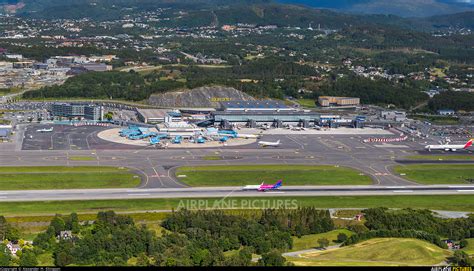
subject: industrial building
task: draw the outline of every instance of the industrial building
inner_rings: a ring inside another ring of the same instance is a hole
[[[448,116],[453,115],[457,114],[456,113],[454,110],[450,109],[441,109],[443,110],[439,110],[437,111],[438,115]]]
[[[165,122],[157,125],[157,129],[159,133],[163,133],[167,134],[171,137],[178,136],[180,136],[184,138],[190,138],[196,136],[196,135],[201,133],[202,129],[193,124],[185,122]]]
[[[402,122],[406,120],[406,112],[398,111],[381,111],[381,118],[385,120],[389,120],[398,122]]]
[[[0,125],[0,141],[8,141],[10,137],[10,135],[12,131],[12,126],[10,125]]]
[[[360,98],[350,97],[345,97],[325,96],[322,96],[318,97],[318,102],[321,106],[325,107],[334,106],[358,106],[360,103]]]
[[[81,118],[98,121],[102,121],[104,113],[102,108],[104,107],[91,104],[69,103],[53,103],[50,109],[51,115],[60,117],[73,118]]]
[[[181,113],[180,112],[176,110],[160,109],[137,109],[137,115],[139,120],[145,123],[150,124],[155,124],[167,122],[178,122],[182,121]]]

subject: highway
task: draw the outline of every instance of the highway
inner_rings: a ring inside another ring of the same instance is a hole
[[[278,190],[264,192],[256,191],[245,191],[240,187],[206,187],[184,188],[166,188],[144,189],[93,189],[71,190],[35,190],[13,191],[0,191],[0,201],[43,201],[66,200],[95,200],[118,199],[141,199],[164,198],[216,198],[239,197],[278,197],[301,196],[344,196],[393,195],[453,195],[474,194],[474,185],[438,185],[424,186],[419,185],[415,186],[305,186],[291,186],[283,187]]]

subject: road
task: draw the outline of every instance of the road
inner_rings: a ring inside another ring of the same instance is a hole
[[[279,197],[302,196],[350,196],[391,195],[455,195],[474,194],[474,185],[456,186],[434,185],[430,186],[349,186],[304,186],[282,187],[280,190],[263,192],[255,191],[245,191],[240,187],[210,187],[178,188],[132,189],[94,189],[60,190],[34,190],[12,191],[0,191],[0,201],[33,201],[56,200],[90,200],[113,199],[140,199],[163,198],[216,198],[239,197]]]
[[[336,244],[338,245],[329,246],[323,249],[321,248],[315,248],[303,250],[290,252],[282,253],[282,256],[287,257],[300,257],[301,254],[316,252],[325,251],[333,249],[336,249],[341,247],[341,244]]]

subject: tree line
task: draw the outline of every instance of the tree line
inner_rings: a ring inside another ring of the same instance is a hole
[[[382,79],[373,80],[369,78],[360,77],[353,75],[352,75],[341,78],[334,78],[329,83],[314,91],[313,92],[313,98],[326,95],[337,96],[359,97],[362,104],[392,104],[398,107],[407,108],[407,109],[427,100],[429,97],[418,88],[413,86],[410,81],[399,83],[395,83],[388,80]]]
[[[446,219],[434,216],[430,210],[416,210],[412,209],[394,210],[380,207],[380,208],[365,209],[363,212],[365,220],[364,227],[354,230],[357,234],[350,237],[344,244],[348,245],[352,244],[376,237],[393,237],[416,238],[430,242],[442,248],[446,248],[446,244],[440,239],[446,238],[463,242],[465,239],[474,237],[474,216],[470,216],[466,218]]]
[[[21,240],[19,231],[7,223],[6,219],[0,216],[0,232],[2,239],[22,244],[22,250],[13,257],[6,248],[4,242],[0,244],[0,266],[16,265],[25,266],[37,266],[39,255],[51,255],[56,266],[78,265],[119,266],[246,266],[254,265],[275,266],[289,265],[281,253],[293,248],[293,238],[309,234],[322,233],[333,230],[335,226],[328,211],[307,207],[295,209],[270,209],[249,213],[228,213],[221,210],[208,210],[192,211],[184,209],[170,213],[161,223],[162,229],[160,234],[144,225],[135,223],[130,216],[116,214],[112,211],[99,212],[94,221],[79,221],[78,214],[58,215],[53,217],[47,229],[36,236],[32,246]],[[448,238],[459,243],[463,247],[467,246],[466,239],[474,237],[474,217],[447,219],[437,217],[427,210],[372,208],[364,210],[364,223],[351,224],[348,229],[356,233],[348,238],[346,234],[339,234],[336,240],[344,245],[351,245],[372,238],[394,237],[415,238],[446,248],[442,238]],[[450,261],[464,265],[471,262],[462,252],[457,252]],[[320,237],[314,245],[323,248],[329,246],[329,240]],[[256,264],[252,262],[252,253],[262,255]]]
[[[429,109],[435,112],[435,111],[445,109],[451,109],[457,111],[461,110],[468,111],[474,111],[474,93],[461,91],[446,91],[436,95],[429,101],[428,106]]]

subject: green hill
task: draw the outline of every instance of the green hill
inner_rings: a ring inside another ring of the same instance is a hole
[[[313,252],[300,255],[302,258],[288,258],[297,265],[309,266],[316,265],[324,266],[347,265],[381,265],[385,266],[390,265],[399,266],[434,265],[443,262],[452,253],[427,242],[415,239],[401,238],[376,238],[355,245],[324,251]]]
[[[155,11],[160,8],[169,9],[165,12],[171,20],[161,22],[162,26],[192,27],[209,25],[216,19],[219,24],[247,23],[252,24],[273,24],[283,26],[297,26],[306,27],[311,23],[315,26],[319,24],[326,28],[340,28],[349,26],[373,24],[380,25],[391,25],[404,28],[428,31],[441,28],[458,27],[473,27],[473,9],[454,9],[449,12],[463,12],[457,14],[439,15],[423,18],[405,18],[389,14],[399,14],[399,12],[381,12],[382,14],[351,14],[299,5],[290,1],[260,0],[40,0],[22,0],[23,6],[15,11],[18,16],[41,19],[69,19],[90,18],[96,20],[110,20],[119,19],[125,15],[132,15],[147,11]],[[446,12],[445,4],[435,3],[426,3],[422,1],[412,12],[419,15],[421,10],[426,11],[426,6],[441,8]],[[405,0],[396,0],[403,2],[396,5],[391,1],[385,1],[384,5],[390,7],[394,6],[403,10],[407,9]],[[0,0],[0,11],[6,3],[16,4],[19,0]],[[370,6],[376,5],[380,1],[371,1]],[[367,6],[356,5],[357,7],[366,10]],[[176,16],[177,10],[186,12]],[[380,13],[378,12],[361,12],[365,13]]]

